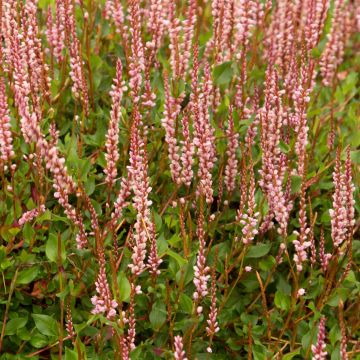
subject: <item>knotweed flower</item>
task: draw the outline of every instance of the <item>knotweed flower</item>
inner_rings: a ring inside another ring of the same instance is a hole
[[[74,328],[73,323],[72,317],[70,304],[67,305],[66,318],[66,323],[65,327],[67,332],[69,336],[69,337],[73,339],[76,335]]]
[[[216,303],[216,275],[215,271],[216,267],[216,263],[214,263],[213,266],[212,272],[211,293],[211,303],[209,317],[207,321],[206,334],[207,332],[208,337],[210,337],[210,345],[207,351],[212,353],[211,349],[211,345],[213,337],[220,329],[218,325],[217,319],[218,311]]]
[[[306,241],[310,230],[307,226],[306,206],[305,191],[305,183],[304,185],[305,178],[303,178],[303,182],[301,191],[300,202],[299,218],[300,226],[300,233],[294,230],[294,233],[297,237],[297,239],[293,241],[295,248],[296,253],[294,255],[294,260],[296,264],[297,270],[299,272],[301,272],[303,268],[303,264],[307,259],[307,250],[311,245],[311,241]]]
[[[118,305],[116,301],[112,297],[106,275],[105,262],[105,256],[103,250],[99,250],[99,266],[100,264],[99,272],[96,283],[96,289],[97,295],[93,296],[91,299],[92,304],[94,305],[94,309],[92,311],[93,314],[105,314],[108,319],[111,320],[115,317],[116,313],[116,309]]]
[[[207,283],[210,277],[209,272],[210,268],[206,265],[205,248],[206,244],[205,243],[204,220],[204,216],[200,208],[199,218],[198,219],[197,234],[199,241],[199,247],[198,251],[196,264],[194,267],[194,277],[193,282],[196,288],[193,294],[193,298],[196,300],[199,300],[207,295],[208,293]],[[202,208],[202,206],[199,207]]]
[[[228,140],[227,149],[226,153],[228,157],[227,162],[225,168],[225,175],[224,180],[228,193],[232,193],[235,188],[236,177],[238,169],[237,170],[238,165],[238,161],[236,157],[236,151],[239,145],[238,140],[239,134],[234,131],[233,111],[233,107],[234,106],[230,105],[229,110],[229,114],[228,127],[226,131],[226,135]]]
[[[337,248],[343,243],[346,238],[347,228],[347,214],[344,196],[343,181],[341,172],[340,149],[338,149],[337,152],[335,164],[335,168],[333,174],[333,180],[335,188],[335,191],[333,195],[333,209],[330,209],[329,211],[331,219],[332,235],[333,243],[335,248]]]
[[[174,345],[175,349],[174,356],[175,360],[187,360],[187,358],[184,350],[183,341],[181,336],[178,335],[174,337]]]
[[[67,30],[69,34],[69,42],[70,66],[71,70],[69,74],[73,82],[72,91],[76,99],[80,99],[82,103],[85,114],[88,115],[89,109],[89,102],[87,85],[82,58],[81,44],[77,36],[76,31],[76,24],[75,19],[74,8],[71,0],[65,0],[66,20],[66,24]]]
[[[216,156],[214,129],[210,123],[209,108],[212,102],[212,89],[213,89],[210,70],[210,65],[207,63],[204,70],[204,81],[202,89],[198,99],[198,107],[197,112],[198,116],[195,116],[194,128],[195,128],[194,144],[197,149],[197,153],[199,161],[199,167],[198,171],[199,183],[197,190],[197,197],[201,194],[205,195],[207,204],[211,204],[213,200],[212,177],[211,172],[215,164]]]
[[[136,330],[135,325],[136,327],[135,314],[135,295],[136,295],[138,291],[136,286],[132,282],[131,284],[130,303],[129,307],[127,320],[128,324],[127,339],[128,348],[129,352],[135,349],[135,342]]]
[[[181,180],[180,174],[181,170],[180,161],[179,151],[179,147],[177,143],[176,132],[176,121],[181,109],[180,104],[177,103],[176,99],[171,96],[169,87],[167,74],[164,74],[165,103],[164,117],[161,121],[162,125],[165,130],[165,140],[168,145],[168,155],[170,162],[170,169],[172,178],[175,183],[180,184]]]
[[[2,163],[2,167],[6,163],[8,163],[14,155],[13,145],[12,144],[13,140],[12,137],[10,119],[5,88],[5,84],[3,78],[0,78],[0,163]]]
[[[350,33],[349,25],[350,19],[350,8],[345,0],[340,0],[335,2],[330,32],[327,36],[328,38],[325,49],[320,60],[320,69],[323,79],[323,83],[326,87],[330,85],[335,75],[336,68],[341,64],[344,53],[344,49]]]
[[[189,118],[187,115],[183,115],[181,122],[184,139],[181,143],[182,143],[181,163],[182,163],[181,174],[181,180],[186,186],[190,186],[194,174],[193,173],[192,167],[194,160],[193,156],[194,154],[195,148],[192,141],[190,137],[189,122]]]
[[[32,210],[25,212],[18,221],[20,226],[22,226],[26,223],[31,221],[33,219],[40,215],[41,213],[45,212],[45,207],[46,206],[42,205],[38,208],[36,208]]]
[[[142,84],[143,76],[142,74],[145,70],[145,63],[144,50],[141,35],[141,20],[140,9],[138,0],[130,0],[129,3],[129,15],[128,15],[130,24],[131,44],[131,53],[129,61],[129,78],[130,76],[129,84],[131,96],[134,102],[138,103],[140,99],[140,92]]]
[[[325,339],[325,326],[326,318],[322,316],[319,323],[319,327],[317,341],[316,345],[312,345],[311,347],[313,356],[312,359],[315,360],[325,360],[327,356]]]
[[[263,151],[262,160],[262,167],[260,171],[261,179],[259,183],[265,194],[269,205],[269,217],[268,222],[271,223],[271,215],[273,213],[280,226],[278,232],[284,236],[287,232],[287,227],[289,215],[292,203],[287,197],[283,189],[283,184],[286,168],[287,170],[287,159],[285,154],[281,153],[279,146],[282,127],[285,120],[285,113],[282,104],[282,98],[283,92],[278,89],[278,76],[276,70],[270,62],[267,69],[266,78],[265,104],[259,111],[261,127],[261,146]]]
[[[140,128],[142,124],[138,110],[135,106],[133,117],[133,124],[131,132],[130,155],[130,166],[128,166],[128,170],[131,181],[131,187],[134,193],[133,204],[134,207],[137,212],[136,221],[134,228],[135,232],[133,236],[134,240],[134,245],[132,251],[132,262],[129,266],[134,275],[139,275],[144,271],[145,267],[146,247],[147,241],[151,232],[152,223],[150,217],[150,207],[152,203],[148,198],[152,188],[149,186],[148,167],[145,143],[140,134]]]
[[[104,172],[106,176],[105,180],[110,188],[114,185],[117,174],[116,164],[119,158],[118,144],[119,142],[119,123],[121,115],[121,104],[123,93],[126,89],[125,83],[122,79],[122,66],[121,61],[119,58],[116,65],[116,75],[113,81],[112,89],[110,93],[112,100],[112,105],[110,113],[110,118],[108,130],[106,137],[106,152],[105,156],[107,163]]]

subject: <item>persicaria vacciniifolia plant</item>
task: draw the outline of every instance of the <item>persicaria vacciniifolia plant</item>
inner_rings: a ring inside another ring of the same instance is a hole
[[[3,0],[0,4],[0,271],[0,359],[26,358],[123,359],[313,359],[360,359],[358,311],[360,250],[359,231],[359,91],[360,1],[340,0],[271,1],[249,0],[146,0],[69,1]]]

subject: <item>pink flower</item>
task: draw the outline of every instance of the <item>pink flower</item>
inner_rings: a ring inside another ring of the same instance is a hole
[[[14,155],[13,147],[12,142],[13,141],[12,136],[10,120],[9,112],[7,103],[7,99],[5,89],[5,84],[3,78],[0,78],[0,163],[5,163],[9,162]]]
[[[320,60],[320,70],[323,77],[323,84],[328,87],[332,82],[334,78],[337,67],[340,65],[343,59],[344,51],[345,46],[351,32],[351,22],[350,5],[344,0],[340,0],[335,2],[330,32],[327,36],[328,40],[325,48]]]
[[[25,223],[29,222],[33,219],[40,215],[41,213],[45,212],[45,207],[46,206],[42,205],[38,208],[36,208],[32,210],[25,212],[18,221],[20,226],[24,225]]]
[[[195,133],[194,144],[197,149],[197,154],[199,161],[198,175],[199,179],[198,187],[196,192],[198,197],[200,194],[205,195],[207,204],[211,204],[213,200],[212,177],[211,172],[215,164],[216,158],[216,154],[214,130],[210,122],[209,109],[212,103],[212,92],[213,88],[211,79],[210,66],[207,62],[204,71],[204,79],[203,86],[198,98],[197,103],[193,105],[197,107],[194,122]]]
[[[107,163],[104,172],[107,175],[105,180],[110,188],[114,185],[116,179],[117,173],[116,165],[119,158],[118,144],[119,142],[119,123],[121,116],[121,104],[123,93],[123,91],[126,91],[125,83],[122,79],[122,66],[121,61],[119,58],[116,65],[116,75],[113,81],[112,89],[110,93],[112,100],[112,105],[110,113],[110,118],[108,130],[106,137],[106,152],[105,156]]]
[[[176,133],[176,126],[177,118],[180,112],[181,108],[176,99],[171,96],[168,82],[168,78],[167,74],[164,74],[165,103],[164,117],[161,121],[162,125],[165,130],[165,140],[168,146],[168,155],[170,162],[170,169],[172,178],[175,183],[180,184],[181,180],[180,174],[181,170],[180,161],[179,151],[179,147],[177,143]]]
[[[229,111],[228,127],[226,130],[227,142],[228,140],[226,153],[228,157],[227,162],[225,168],[225,174],[224,181],[228,192],[232,193],[235,188],[236,178],[238,170],[238,161],[236,157],[236,152],[239,146],[238,142],[239,134],[234,131],[233,110],[233,106],[230,104]]]
[[[335,191],[333,195],[333,209],[328,210],[331,218],[332,236],[333,243],[335,248],[337,248],[345,241],[347,234],[347,228],[348,224],[347,213],[344,195],[344,187],[343,178],[341,172],[340,149],[337,149],[336,159],[335,164],[335,168],[333,174],[333,180],[335,187]]]
[[[325,339],[325,325],[326,319],[327,318],[323,317],[320,320],[319,325],[318,336],[316,345],[312,345],[311,348],[313,355],[312,359],[315,360],[325,360],[327,356]]]
[[[75,17],[73,4],[71,0],[65,0],[65,14],[66,24],[67,30],[70,35],[68,40],[69,44],[70,64],[70,76],[73,82],[72,89],[75,98],[81,100],[84,112],[88,116],[89,108],[89,102],[87,85],[83,63],[81,51],[81,44],[77,36],[76,31],[76,26]]]
[[[99,252],[99,259],[100,267],[98,277],[96,283],[96,291],[98,295],[93,296],[91,299],[92,304],[95,306],[91,313],[96,314],[106,314],[107,319],[111,320],[115,317],[116,313],[116,309],[118,305],[116,301],[112,298],[106,275],[105,264],[105,258],[104,254],[101,249]]]
[[[204,217],[201,211],[200,212],[198,220],[197,234],[199,241],[199,247],[198,251],[196,264],[194,267],[194,277],[193,282],[196,288],[193,294],[193,298],[196,300],[199,300],[207,295],[208,293],[207,283],[210,277],[208,273],[210,269],[206,264],[205,249],[205,244],[204,221]]]
[[[150,216],[150,207],[152,203],[148,198],[152,188],[149,186],[148,168],[145,143],[140,134],[140,128],[142,124],[139,113],[137,108],[135,106],[134,113],[133,124],[131,133],[130,154],[130,164],[128,167],[131,187],[134,194],[133,205],[137,213],[133,237],[134,243],[132,249],[132,262],[129,266],[131,269],[132,273],[138,276],[144,271],[145,267],[146,247],[147,241],[154,232]]]
[[[194,160],[193,156],[195,150],[191,137],[190,139],[189,122],[189,118],[187,115],[183,115],[181,123],[183,132],[184,140],[180,143],[182,143],[182,149],[181,160],[182,164],[181,175],[181,180],[186,186],[190,186],[193,178],[193,172],[192,167]]]
[[[139,1],[135,0],[131,0],[129,3],[129,15],[128,15],[130,23],[131,43],[131,53],[129,61],[129,81],[130,93],[134,102],[138,103],[140,99],[140,92],[142,84],[143,77],[143,73],[145,70],[145,64],[144,51],[141,34],[141,17],[140,12]]]
[[[175,349],[174,356],[175,360],[187,360],[187,358],[184,350],[183,341],[181,336],[178,335],[174,337],[174,345]]]
[[[278,89],[278,76],[277,72],[271,63],[269,63],[266,76],[265,104],[259,111],[260,115],[261,129],[261,147],[263,152],[262,159],[262,167],[260,171],[261,179],[259,183],[266,197],[269,204],[269,222],[273,213],[280,226],[278,232],[283,235],[286,235],[289,215],[293,203],[288,199],[284,190],[283,185],[287,160],[286,156],[281,152],[279,147],[282,127],[285,121],[285,114],[282,105],[282,98],[283,92]]]

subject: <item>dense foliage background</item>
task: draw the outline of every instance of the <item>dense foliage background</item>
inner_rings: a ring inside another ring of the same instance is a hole
[[[0,359],[174,359],[335,359],[360,359],[360,283],[359,196],[360,134],[359,130],[360,10],[359,1],[327,0],[290,1],[210,0],[93,1],[1,0],[0,5],[1,32],[0,101],[0,332]],[[326,321],[319,333],[319,320]]]

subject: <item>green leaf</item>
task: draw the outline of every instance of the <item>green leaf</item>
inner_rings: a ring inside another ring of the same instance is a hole
[[[228,61],[221,64],[215,67],[213,72],[214,80],[215,84],[219,86],[222,85],[229,84],[233,76],[232,62]]]
[[[183,294],[180,295],[179,303],[180,307],[185,313],[190,314],[191,314],[193,305],[193,300],[187,295],[183,293]]]
[[[128,301],[130,296],[131,290],[130,282],[128,280],[124,272],[123,271],[119,272],[119,273],[117,277],[118,285],[120,296],[120,300],[123,301]]]
[[[302,178],[301,176],[295,175],[291,177],[291,192],[292,194],[297,193],[299,192],[301,188]]]
[[[290,148],[289,145],[284,142],[285,141],[280,140],[279,147],[282,152],[286,154],[288,154],[290,152]]]
[[[6,325],[5,331],[5,335],[12,335],[16,334],[17,330],[24,327],[25,326],[27,322],[27,318],[16,318],[9,320]]]
[[[35,233],[31,224],[29,223],[25,223],[23,230],[23,234],[25,242],[28,244],[29,244],[31,240]]]
[[[46,243],[45,252],[49,260],[57,263],[59,258],[58,253],[58,236],[55,234],[50,234],[48,239]],[[66,259],[65,245],[63,240],[61,239],[60,238],[61,246],[61,260],[63,263]]]
[[[298,348],[298,349],[290,353],[286,354],[281,358],[284,360],[290,360],[297,355],[299,355],[301,350],[301,348]]]
[[[254,245],[250,247],[248,253],[246,254],[246,258],[259,258],[265,255],[269,252],[271,248],[271,244],[260,244],[258,245]]]
[[[32,316],[35,322],[36,327],[40,332],[41,334],[49,336],[58,336],[58,328],[57,321],[50,316],[42,314],[32,314]]]
[[[17,284],[21,284],[23,285],[31,283],[36,277],[39,271],[39,267],[31,267],[21,271],[20,271],[17,277],[16,282]]]
[[[159,329],[165,322],[167,317],[167,313],[165,303],[161,301],[156,301],[153,306],[149,316],[150,322],[151,323],[154,330],[159,330]]]
[[[276,291],[274,300],[276,307],[277,307],[282,310],[287,311],[290,309],[291,301],[291,300],[290,296],[287,295],[280,291]]]
[[[187,262],[187,260],[182,257],[182,256],[175,252],[169,249],[165,253],[173,258],[178,262],[179,266],[182,266],[186,264]]]
[[[47,337],[39,333],[37,333],[32,335],[30,340],[30,344],[36,348],[41,348],[45,346],[49,343],[49,341]]]
[[[78,356],[76,352],[66,347],[65,350],[65,360],[77,360],[78,358]]]

